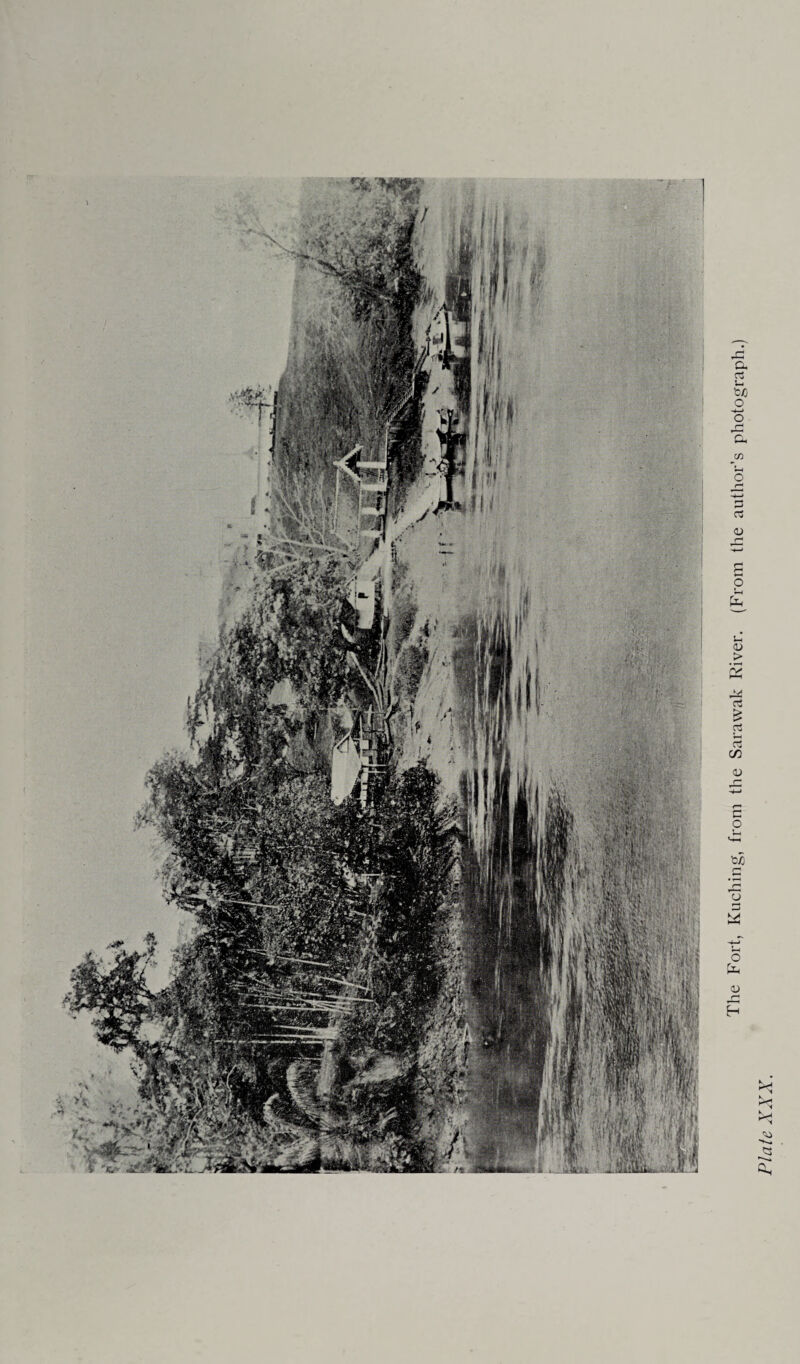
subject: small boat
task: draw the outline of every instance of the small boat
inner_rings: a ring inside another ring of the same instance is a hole
[[[445,369],[449,369],[454,361],[461,361],[467,358],[469,353],[469,327],[466,321],[456,319],[451,313],[446,304],[442,304],[432,319],[427,332],[427,355],[430,360],[437,362]]]
[[[440,446],[440,458],[437,466],[438,494],[434,511],[460,508],[461,504],[458,494],[459,482],[463,481],[464,467],[462,448],[466,439],[465,432],[460,428],[458,414],[455,409],[442,407],[439,412],[439,423],[436,431]]]

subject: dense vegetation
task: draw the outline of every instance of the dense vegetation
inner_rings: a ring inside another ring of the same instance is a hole
[[[151,834],[165,901],[191,915],[195,926],[174,951],[168,986],[155,992],[148,982],[157,944],[149,934],[142,950],[112,942],[105,957],[89,951],[72,972],[65,1006],[71,1014],[89,1013],[97,1040],[130,1063],[125,1083],[96,1073],[57,1101],[76,1165],[88,1169],[243,1171],[311,1167],[323,1160],[318,1131],[337,1129],[337,1163],[357,1163],[354,1132],[378,1134],[402,1168],[409,1160],[386,1115],[351,1097],[352,1123],[329,1094],[326,1114],[316,1110],[308,1067],[324,1048],[346,1056],[413,1049],[415,1021],[436,985],[428,939],[447,867],[446,838],[438,824],[436,780],[422,768],[392,779],[380,807],[366,814],[353,797],[337,808],[330,800],[330,749],[357,698],[338,626],[350,557],[315,507],[333,439],[371,438],[407,374],[410,312],[417,284],[409,251],[416,192],[414,181],[359,181],[307,190],[298,233],[286,240],[265,224],[253,200],[239,200],[228,213],[240,237],[270,251],[288,251],[299,262],[290,363],[281,388],[282,515],[252,574],[245,605],[227,624],[185,713],[185,746],[163,754],[148,771],[138,825]]]

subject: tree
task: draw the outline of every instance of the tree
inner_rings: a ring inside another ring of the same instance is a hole
[[[135,823],[136,828],[150,827],[155,830],[163,846],[171,850],[190,875],[200,878],[206,874],[215,852],[210,826],[218,807],[219,783],[209,779],[209,774],[187,754],[170,749],[152,765],[145,777],[147,799],[137,813]]]
[[[55,1102],[54,1115],[60,1123],[65,1136],[68,1155],[72,1168],[85,1172],[135,1171],[146,1166],[149,1159],[147,1111],[138,1101],[134,1079],[130,1074],[126,1085],[109,1070],[100,1073],[93,1071],[76,1082],[73,1088],[58,1095]]]
[[[331,805],[328,776],[313,774],[287,779],[265,799],[263,852],[259,879],[256,883],[259,899],[264,905],[262,935],[279,952],[345,964],[357,936],[368,897],[367,888],[355,882],[350,870],[348,843],[353,837],[351,812]]]
[[[186,1055],[155,1053],[126,1087],[109,1074],[91,1073],[56,1099],[54,1115],[62,1125],[72,1168],[86,1172],[152,1173],[226,1170],[248,1172],[270,1167],[276,1147],[273,1134],[250,1116],[237,1099],[231,1086],[231,1067],[226,1071],[208,1054],[192,1053]]]
[[[268,405],[270,401],[269,393],[262,385],[256,385],[242,388],[230,394],[228,400],[229,409],[235,416],[249,417],[254,409],[260,409]]]
[[[353,572],[356,562],[356,551],[346,538],[339,534],[335,526],[334,509],[323,485],[318,482],[307,488],[295,471],[283,474],[280,487],[275,487],[274,498],[280,519],[267,538],[261,558],[262,568],[268,570],[278,567],[285,561],[312,560],[319,562],[327,559],[346,573]]]
[[[355,252],[345,253],[342,236],[316,232],[305,247],[299,239],[296,226],[292,224],[276,227],[266,226],[254,197],[246,192],[238,192],[230,205],[220,207],[217,217],[236,232],[242,245],[246,247],[257,244],[266,249],[271,256],[286,257],[306,265],[345,288],[347,292],[360,297],[366,295],[370,300],[391,299],[389,291],[378,286],[358,264]]]
[[[216,927],[197,932],[186,941],[177,945],[173,951],[169,984],[159,992],[153,1003],[153,1012],[162,1026],[164,1037],[174,1038],[180,1026],[184,1042],[199,1046],[219,1036],[228,1000],[228,976],[236,960],[235,944],[230,937],[226,940]],[[158,1057],[148,1057],[148,1065]]]
[[[287,257],[307,266],[339,286],[350,299],[357,314],[396,303],[404,274],[417,277],[411,261],[410,240],[418,193],[418,181],[358,178],[347,181],[329,181],[314,187],[312,195],[307,194],[300,227],[296,222],[277,225],[266,222],[253,194],[238,192],[230,204],[218,208],[218,217],[235,232],[244,246],[258,245],[274,257]]]
[[[135,1050],[141,1045],[140,1028],[150,1012],[153,996],[145,981],[145,973],[154,960],[157,944],[153,933],[145,935],[144,951],[127,951],[121,940],[110,943],[108,950],[112,955],[110,962],[105,962],[89,950],[70,974],[71,988],[62,1003],[73,1018],[85,1010],[92,1015],[92,1028],[98,1040],[118,1053],[128,1047]]]
[[[309,711],[332,704],[343,694],[346,684],[346,670],[343,655],[333,648],[347,573],[346,564],[331,555],[277,561],[266,554],[254,585],[252,605],[242,618],[242,625],[253,631],[260,641],[260,647],[271,652],[275,658],[277,675],[287,678]]]

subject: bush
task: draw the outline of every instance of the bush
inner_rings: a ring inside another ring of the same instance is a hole
[[[406,643],[399,654],[395,667],[393,680],[398,697],[408,705],[412,705],[416,697],[428,660],[427,650],[417,645]]]
[[[365,1044],[396,1051],[406,1050],[419,1042],[420,1010],[432,997],[438,985],[439,965],[431,944],[436,911],[444,893],[451,861],[449,836],[445,833],[438,801],[439,779],[422,763],[406,771],[388,792],[380,810],[379,848],[384,882],[373,920],[370,970],[377,1015],[354,1024],[350,1040]]]
[[[393,605],[394,647],[398,652],[404,642],[408,639],[415,623],[417,610],[412,588],[405,588],[395,594]]]

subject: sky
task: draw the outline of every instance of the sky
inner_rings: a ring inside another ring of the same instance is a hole
[[[239,188],[254,189],[268,216],[284,215],[296,201],[297,183],[174,179],[33,179],[29,180],[28,385],[26,520],[26,889],[23,1002],[23,1166],[38,1170],[64,1168],[60,1131],[50,1119],[55,1095],[89,1064],[104,1065],[85,1019],[73,1021],[61,1007],[71,969],[89,948],[101,951],[117,937],[138,946],[151,928],[162,945],[158,969],[164,979],[179,919],[160,899],[151,837],[133,828],[147,769],[166,747],[182,747],[184,704],[198,683],[198,639],[215,633],[219,585],[219,522],[248,512],[255,481],[255,464],[243,454],[255,442],[255,427],[228,413],[227,395],[246,384],[276,385],[286,361],[293,265],[241,247],[214,213]]]

